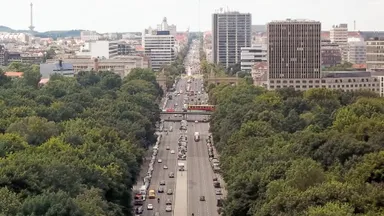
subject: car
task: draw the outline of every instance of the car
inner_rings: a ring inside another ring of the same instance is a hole
[[[164,132],[168,132],[168,129],[166,128],[164,128]]]
[[[147,210],[153,210],[153,204],[148,204],[147,206]]]
[[[170,146],[166,146],[166,150],[170,150]]]
[[[200,201],[205,201],[205,196],[200,196]]]
[[[172,195],[173,193],[172,189],[168,189],[167,191],[167,195]]]
[[[172,210],[172,206],[171,205],[167,205],[165,210],[167,211],[165,212],[171,212]]]
[[[172,172],[169,173],[169,178],[174,178],[174,173]]]
[[[177,117],[177,114],[174,114],[174,117]]]
[[[158,163],[162,163],[162,159],[158,159]]]
[[[175,151],[173,150],[172,149],[170,153],[172,154],[175,154]]]
[[[198,120],[195,120],[195,123],[198,123]]]
[[[140,206],[138,207],[137,207],[135,211],[137,215],[138,214],[142,214],[143,212],[143,208],[144,207]]]
[[[166,205],[172,205],[172,201],[169,199],[166,200]]]
[[[159,187],[158,189],[158,193],[164,193],[164,188],[163,187]]]
[[[167,169],[169,168],[165,165],[164,164],[163,169]]]
[[[216,195],[222,195],[222,193],[221,189],[217,189],[215,192]]]
[[[165,181],[163,179],[161,182],[160,180],[160,185],[165,185]]]

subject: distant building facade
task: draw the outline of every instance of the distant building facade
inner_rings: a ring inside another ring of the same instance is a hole
[[[63,62],[69,63],[69,64],[73,65],[73,69],[75,74],[81,71],[111,71],[123,77],[124,77],[130,73],[132,69],[137,68],[149,68],[149,59],[145,57],[139,56],[120,56],[113,59],[103,59],[79,58],[73,58],[63,59]],[[49,62],[53,62],[57,60],[49,60]]]
[[[79,56],[86,56],[92,58],[101,58],[110,59],[116,57],[118,54],[118,42],[114,41],[90,41],[92,42],[87,42],[82,46],[80,50],[77,54]]]
[[[384,70],[384,37],[382,38],[372,38],[367,40],[366,43],[366,55],[367,57],[366,62],[367,70]]]
[[[73,65],[69,63],[64,63],[64,62],[60,60],[59,62],[53,63],[48,63],[40,64],[40,73],[43,79],[46,78],[51,78],[49,77],[55,74],[59,74],[62,75],[66,77],[72,77],[74,76],[74,72]]]
[[[338,44],[333,43],[332,44],[330,40],[322,40],[321,45],[321,63],[322,67],[330,67],[335,66],[339,64],[341,64],[342,60],[341,50]]]
[[[8,63],[8,52],[6,48],[4,47],[6,46],[0,45],[0,66],[6,66]]]
[[[213,44],[213,62],[216,64],[220,64],[227,68],[236,64],[240,64],[241,58],[241,47],[251,47],[252,39],[251,34],[252,36],[252,17],[250,13],[228,12],[224,12],[222,13],[217,13],[213,14],[212,18],[213,22],[212,30]]]
[[[85,42],[94,41],[96,41],[100,39],[101,37],[97,32],[93,31],[81,31],[80,36],[81,36],[81,40]]]
[[[347,59],[346,61],[353,64],[365,64],[366,62],[366,43],[361,39],[363,38],[350,38],[348,39],[347,50]]]
[[[241,70],[244,71],[251,72],[254,65],[259,62],[267,62],[267,45],[263,45],[259,44],[261,45],[255,45],[251,47],[242,47],[241,50]]]

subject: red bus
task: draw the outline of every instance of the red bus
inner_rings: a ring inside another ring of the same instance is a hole
[[[214,111],[215,109],[216,108],[212,105],[188,105],[188,110],[193,110],[208,111]]]

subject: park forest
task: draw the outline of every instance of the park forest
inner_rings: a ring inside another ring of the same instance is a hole
[[[39,87],[40,74],[37,66],[22,66],[23,68],[9,68],[24,72],[24,77],[16,79],[10,79],[0,70],[0,216],[13,216],[41,215],[50,216],[116,216],[131,215],[131,189],[139,173],[144,149],[155,141],[155,125],[161,115],[157,104],[163,93],[156,81],[155,75],[151,70],[135,69],[124,79],[111,72],[81,72],[74,78],[53,75],[45,86]],[[21,65],[13,64],[13,66],[21,67]]]
[[[211,120],[211,129],[216,147],[220,153],[221,168],[227,185],[228,195],[222,210],[224,216],[350,216],[354,215],[365,216],[384,216],[384,99],[372,92],[361,91],[355,92],[344,92],[325,89],[313,89],[303,92],[288,88],[270,91],[244,83],[236,86],[228,85],[209,86],[210,102],[217,106]]]

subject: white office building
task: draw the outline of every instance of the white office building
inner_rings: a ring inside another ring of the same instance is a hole
[[[81,40],[85,42],[92,41],[96,41],[100,39],[100,35],[97,32],[93,31],[81,31]]]
[[[259,62],[267,62],[267,50],[268,48],[266,44],[258,44],[260,45],[255,45],[251,47],[242,47],[241,50],[241,70],[244,71],[250,72],[255,64]]]
[[[347,62],[349,62],[353,64],[365,64],[366,62],[366,44],[362,38],[350,38],[348,39],[347,56]]]
[[[78,51],[76,55],[78,56],[94,58],[108,59],[116,57],[118,54],[118,42],[110,41],[93,41],[91,42],[87,42],[81,47],[79,53]]]
[[[330,38],[331,42],[336,44],[339,45],[340,48],[342,53],[342,61],[345,62],[348,60],[348,25],[346,24],[341,24],[337,25],[333,25],[330,31]]]
[[[162,66],[169,65],[175,60],[175,39],[173,35],[167,34],[166,35],[166,31],[164,35],[161,35],[162,31],[158,31],[156,35],[143,35],[142,41],[142,45],[144,48],[145,55],[149,56],[151,61],[151,68],[155,71],[159,71]]]

